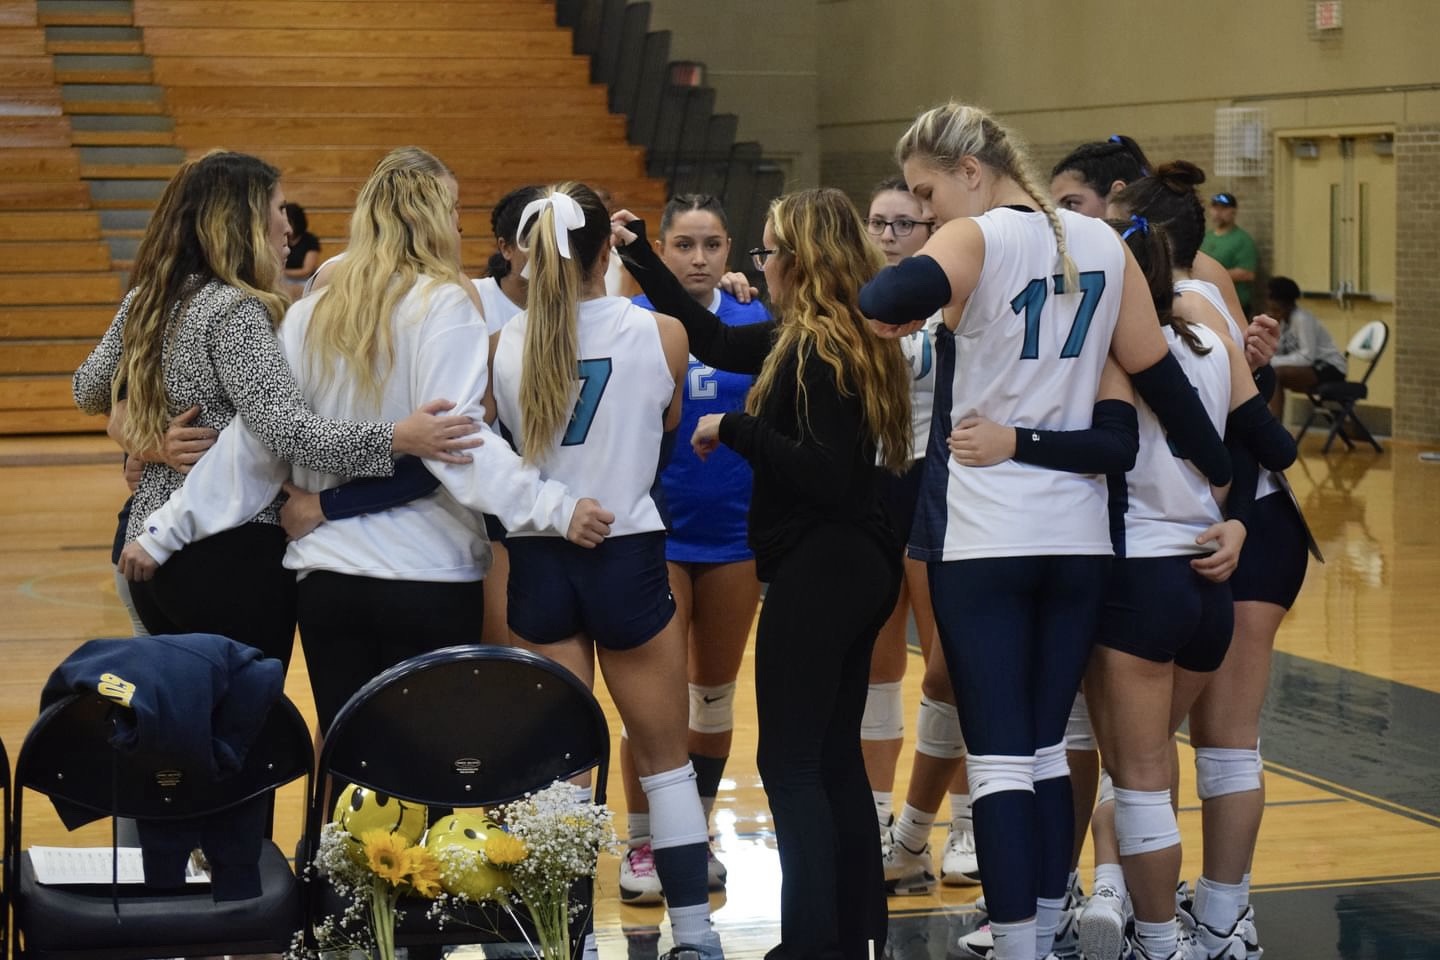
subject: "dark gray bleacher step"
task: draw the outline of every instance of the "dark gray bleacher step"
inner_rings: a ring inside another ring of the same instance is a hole
[[[129,101],[156,103],[163,103],[164,87],[150,84],[64,83],[62,87],[62,97],[66,102],[82,105],[85,101],[102,102]],[[109,60],[148,60],[148,58],[77,57],[73,59]],[[60,61],[72,58],[61,56],[55,56],[56,68],[60,69]]]
[[[145,209],[101,209],[99,213],[101,230],[102,234],[118,231],[143,231],[147,224],[150,217],[150,211]],[[136,180],[127,182],[133,184]]]
[[[132,131],[163,132],[174,131],[174,121],[167,116],[147,115],[107,114],[81,114],[70,117],[72,130],[78,132],[111,132]]]
[[[86,42],[101,43],[109,42],[141,44],[143,37],[142,29],[126,26],[54,25],[44,27],[46,43],[82,43]]]
[[[185,154],[181,148],[167,146],[139,145],[137,146],[83,146],[78,148],[82,167],[94,165],[144,165],[177,164],[183,162]]]
[[[66,16],[73,16],[78,19],[93,15],[128,15],[132,13],[133,7],[131,0],[38,0],[37,11],[44,20],[52,20]]]

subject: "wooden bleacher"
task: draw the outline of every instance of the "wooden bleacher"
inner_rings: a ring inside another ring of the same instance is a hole
[[[446,0],[404,4],[381,0],[134,0],[128,19],[114,12],[37,15],[35,0],[0,0],[0,259],[0,353],[0,433],[99,430],[104,424],[72,410],[68,377],[106,326],[123,291],[103,242],[135,243],[157,183],[172,175],[176,165],[92,148],[178,148],[191,157],[217,147],[256,153],[282,169],[286,197],[303,205],[327,256],[343,248],[352,199],[377,160],[396,145],[427,147],[455,170],[461,185],[465,269],[479,276],[493,247],[488,218],[493,202],[516,185],[574,178],[609,188],[618,202],[654,219],[665,199],[666,183],[646,176],[644,150],[626,143],[625,118],[608,113],[606,89],[590,82],[590,60],[572,53],[571,31],[556,26],[554,0]],[[87,25],[133,31],[122,36],[45,37],[44,27]],[[51,63],[58,53],[98,55],[91,70]],[[142,221],[102,226],[97,211],[138,213]],[[144,125],[80,121],[108,117],[147,117]],[[123,250],[113,265],[129,267]]]
[[[123,291],[121,277],[112,265],[72,136],[35,0],[0,1],[0,434],[92,431],[104,425],[74,409],[69,378],[108,324]]]

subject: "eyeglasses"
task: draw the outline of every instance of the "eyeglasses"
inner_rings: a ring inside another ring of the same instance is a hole
[[[748,252],[752,259],[756,269],[763,270],[768,258],[778,253],[778,250],[760,247],[756,247],[749,250]]]
[[[878,237],[883,235],[888,226],[897,238],[910,236],[917,225],[923,225],[927,227],[934,227],[935,220],[916,220],[904,217],[889,221],[879,217],[871,217],[866,220],[866,229],[869,234]]]

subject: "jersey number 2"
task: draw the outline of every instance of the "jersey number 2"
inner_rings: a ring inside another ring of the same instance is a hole
[[[1083,294],[1066,340],[1059,355],[1062,359],[1079,357],[1106,283],[1104,271],[1087,271],[1079,274],[1079,285]],[[1012,299],[1011,306],[1015,314],[1024,314],[1026,330],[1020,359],[1039,359],[1039,330],[1041,314],[1049,294],[1049,285],[1044,278],[1037,278],[1030,281],[1023,290]],[[1057,295],[1065,293],[1063,275],[1051,277]]]
[[[562,446],[580,445],[585,442],[612,372],[611,357],[578,361],[578,375],[581,381],[581,388],[571,420],[562,439]]]

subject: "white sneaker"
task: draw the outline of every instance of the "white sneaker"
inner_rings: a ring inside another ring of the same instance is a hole
[[[984,924],[975,930],[958,938],[957,949],[948,953],[950,960],[954,958],[976,958],[976,960],[987,960],[993,955],[994,939],[988,924]]]
[[[892,895],[923,895],[932,893],[936,886],[933,860],[928,843],[919,851],[911,850],[895,837],[893,831],[888,831],[882,843],[882,858],[887,892]]]
[[[726,866],[717,858],[712,845],[707,844],[707,870],[708,890],[713,891],[721,891],[725,890],[728,873]]]
[[[1253,905],[1247,904],[1244,912],[1237,923],[1235,931],[1242,939],[1245,945],[1247,954],[1247,960],[1260,960],[1264,952],[1263,948],[1258,944],[1258,935],[1254,920],[1255,915]]]
[[[1080,949],[1088,960],[1119,960],[1125,948],[1125,899],[1111,885],[1098,886],[1079,913],[1078,925]]]
[[[952,827],[948,834],[943,853],[941,877],[943,884],[953,886],[971,886],[980,884],[980,876],[973,831],[964,830],[958,831]]]
[[[619,878],[620,898],[623,903],[638,905],[653,905],[663,903],[663,891],[660,880],[656,872],[651,844],[647,841],[637,846],[629,847],[620,860],[620,874]]]
[[[1061,913],[1050,954],[1060,960],[1080,960],[1082,955],[1078,909],[1066,909]]]
[[[1247,960],[1247,949],[1243,937],[1234,928],[1227,934],[1219,933],[1203,923],[1198,923],[1188,936],[1182,935],[1178,952],[1183,960]],[[1179,927],[1183,931],[1184,927],[1183,922]]]

